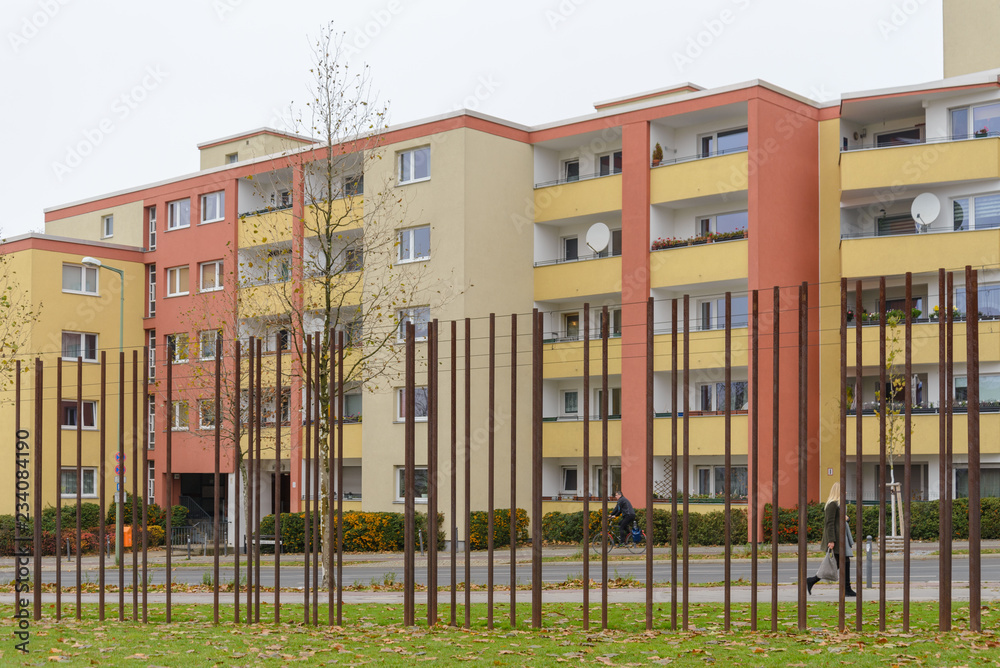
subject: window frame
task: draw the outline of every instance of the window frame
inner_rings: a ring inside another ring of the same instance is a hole
[[[63,274],[61,278],[63,293],[84,295],[91,296],[100,296],[99,275],[99,267],[89,267],[85,265],[73,263],[63,263],[62,268]],[[82,290],[67,289],[65,280],[66,278],[65,273],[67,268],[77,268],[81,270],[80,283]],[[88,272],[93,272],[94,280],[94,292],[87,291],[87,276]]]
[[[84,431],[96,431],[100,428],[97,422],[97,401],[93,400],[83,400],[82,403],[84,411],[83,419],[83,425],[79,428]],[[63,399],[61,403],[60,418],[60,428],[64,430],[77,430],[77,424],[70,424],[67,419],[67,410],[71,409],[76,410],[78,404],[77,400]],[[87,421],[88,416],[92,424],[88,425]]]
[[[418,305],[397,311],[397,319],[398,323],[397,334],[397,342],[402,344],[406,342],[405,325],[409,322],[413,322],[415,327],[415,341],[426,341],[429,333],[429,326],[431,322],[430,309],[430,305]],[[421,320],[418,316],[422,314],[426,314],[426,318]]]
[[[415,486],[414,502],[425,504],[428,502],[429,487],[429,479],[427,466],[413,466]],[[396,466],[394,469],[394,503],[405,503],[405,492],[404,488],[405,480],[405,466]],[[428,492],[421,496],[415,493],[421,489],[417,474],[423,472],[424,485]]]
[[[169,427],[171,431],[190,431],[190,418],[189,405],[187,400],[173,400],[170,412],[170,423]],[[178,418],[183,414],[183,425]]]
[[[1000,226],[1000,222],[996,225],[982,227],[978,225],[978,219],[977,210],[980,206],[977,201],[992,197],[995,198],[1000,198],[1000,192],[988,192],[955,197],[951,199],[952,207],[952,231],[970,231],[992,229],[996,229]],[[955,206],[964,201],[963,213],[964,217],[961,227],[955,228],[954,221]]]
[[[424,261],[431,259],[431,225],[417,226],[399,229],[397,232],[397,264],[403,264]],[[417,244],[416,233],[421,230],[426,230],[427,234],[426,255],[416,255],[417,249]],[[409,250],[409,257],[403,257],[403,251],[408,248]],[[409,237],[408,240],[404,240],[404,235]]]
[[[110,238],[114,236],[114,214],[101,215],[101,227],[102,239]]]
[[[606,176],[622,174],[622,149],[608,152],[597,156],[596,162],[598,170],[598,176]],[[600,163],[607,158],[608,166],[608,171],[604,172],[604,166]],[[616,164],[616,157],[617,159],[617,167]]]
[[[147,219],[148,249],[152,251],[156,249],[157,226],[156,205],[147,207]]]
[[[189,265],[178,266],[166,268],[166,289],[165,298],[184,296],[190,295],[190,276]],[[180,291],[181,275],[186,275],[187,279],[187,290]]]
[[[988,126],[981,128],[976,128],[975,115],[975,110],[986,107],[995,106],[1000,106],[1000,102],[994,100],[976,104],[972,104],[962,105],[948,109],[948,118],[951,129],[951,140],[978,138],[977,133],[983,129],[987,130],[986,136],[998,136],[996,131],[990,132]],[[966,126],[963,132],[956,132],[954,114],[954,113],[964,111],[966,116]]]
[[[223,221],[225,220],[225,190],[220,190],[200,195],[200,224],[208,224]],[[213,202],[212,208],[215,208],[215,217],[211,218],[206,218],[207,202]]]
[[[199,430],[214,430],[216,425],[215,422],[215,399],[198,399],[198,412]],[[206,410],[206,406],[211,412],[211,422],[205,422]]]
[[[562,167],[563,181],[567,183],[580,181],[580,161],[579,157],[562,160]],[[571,174],[571,167],[575,167],[575,174]]]
[[[560,486],[560,494],[579,496],[582,492],[580,484],[580,476],[579,467],[574,465],[564,465],[561,467]],[[566,483],[566,479],[569,472],[571,472],[575,475],[576,479],[574,488],[569,488]]]
[[[190,340],[187,332],[179,332],[165,335],[165,347],[166,353],[172,364],[186,363],[189,361],[190,345]],[[184,354],[183,358],[178,357],[179,354]]]
[[[430,145],[426,145],[403,150],[397,153],[397,185],[404,185],[431,180],[431,149]],[[426,170],[426,176],[418,177],[414,176],[417,165],[416,155],[425,152],[426,156],[425,162]],[[404,165],[409,174],[410,178],[404,178]]]
[[[214,292],[224,289],[224,260],[220,259],[199,263],[198,267],[199,289],[200,292]],[[204,270],[211,266],[215,266],[215,287],[206,288],[204,278]],[[189,289],[190,287],[190,276],[189,278]]]
[[[67,330],[61,330],[61,348],[60,353],[61,359],[68,361],[75,361],[80,357],[85,362],[89,362],[94,363],[98,361],[99,337],[97,333],[80,332]],[[68,335],[75,335],[81,337],[78,344],[81,354],[74,356],[67,356],[66,352],[65,337]],[[84,337],[93,337],[93,343],[92,347],[87,347],[87,339]],[[93,357],[88,357],[87,352],[93,350]]]
[[[575,417],[579,417],[582,409],[580,398],[580,391],[577,389],[566,389],[560,391],[559,395],[560,399],[559,406],[559,416],[564,418]],[[571,395],[575,403],[575,410],[569,410],[567,401]]]
[[[702,159],[735,153],[744,152],[748,150],[749,142],[749,132],[748,125],[715,131],[698,135],[697,139],[699,152],[698,157]],[[736,148],[721,150],[718,147],[720,137],[727,137],[740,133],[747,133],[747,144]],[[705,143],[706,139],[710,142],[709,149],[705,151]]]
[[[216,360],[217,352],[215,345],[218,335],[222,333],[222,329],[210,329],[199,331],[199,360],[204,361]],[[206,346],[206,334],[210,334],[210,346]],[[210,347],[211,354],[206,357],[205,350]]]
[[[167,225],[166,230],[167,232],[175,230],[189,228],[191,224],[190,198],[182,198],[180,199],[167,202]],[[182,224],[179,220],[179,216],[184,213],[184,203],[186,203],[186,220]]]
[[[419,385],[415,387],[415,398],[416,414],[414,418],[415,422],[425,422],[428,420],[429,408],[428,386],[424,385]],[[396,388],[395,396],[396,400],[396,422],[405,422],[406,418],[404,409],[405,405],[405,388]],[[424,398],[423,407],[424,412],[422,416],[420,410],[421,404],[419,398],[422,393]]]
[[[80,498],[98,498],[97,482],[98,476],[97,471],[97,467],[85,466],[81,466],[81,473],[83,480],[80,486]],[[60,498],[67,499],[74,499],[78,496],[76,491],[70,492],[65,492],[64,476],[68,474],[72,475],[76,483],[76,466],[63,466],[60,472]],[[85,490],[87,486],[88,473],[89,473],[91,492],[87,493]]]

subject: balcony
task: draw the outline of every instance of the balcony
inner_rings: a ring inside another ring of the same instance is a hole
[[[748,155],[745,148],[740,151],[707,157],[695,156],[689,159],[684,159],[654,168],[650,173],[650,195],[651,203],[658,204],[739,192],[747,189]]]
[[[749,248],[747,239],[738,239],[722,242],[717,242],[674,247],[653,251],[650,258],[651,288],[674,288],[678,286],[709,282],[733,280],[746,280],[748,276],[748,258]]]
[[[543,432],[543,457],[582,457],[583,427],[582,419],[573,421],[545,421],[542,426]],[[609,420],[608,435],[609,447],[608,445],[609,456],[616,457],[621,456],[621,420]],[[602,430],[603,426],[599,418],[590,422],[590,457],[600,457],[602,453]]]
[[[709,415],[696,415],[692,411],[689,418],[689,443],[691,456],[725,455],[725,416],[717,414]],[[748,432],[749,419],[746,412],[734,412],[730,415],[732,453],[746,454],[748,445]],[[659,456],[670,454],[671,444],[671,419],[667,417],[654,420],[654,455]],[[681,436],[681,427],[679,423],[678,428],[678,455],[682,447]]]
[[[913,324],[912,329],[912,365],[928,364],[936,366],[939,362],[938,321]],[[994,319],[979,322],[979,341],[981,361],[1000,361],[1000,356],[990,352],[1000,350],[1000,332]],[[876,326],[864,326],[862,330],[862,362],[864,366],[878,368],[880,353],[879,335],[880,329]],[[955,364],[965,364],[967,352],[965,342],[966,321],[962,320],[954,323],[955,344],[953,348]],[[856,323],[852,322],[848,324],[847,338],[847,355],[848,375],[851,377],[856,364]],[[899,325],[900,347],[904,346],[903,335],[903,325]],[[902,356],[897,357],[898,365]]]
[[[911,447],[913,455],[937,455],[939,451],[939,414],[934,413],[912,415]],[[983,453],[996,453],[1000,451],[995,440],[984,436],[997,433],[1000,428],[1000,412],[982,412],[980,417],[981,448]],[[879,440],[880,422],[879,418],[873,414],[862,415],[863,451],[864,455],[873,456],[879,454],[880,448]],[[960,414],[956,410],[953,420],[953,435],[954,453],[963,454],[967,453],[968,435],[968,422],[966,414]],[[848,445],[848,454],[856,454],[856,444],[855,439],[856,429],[855,416],[848,416],[847,423]],[[902,465],[903,455],[901,446],[896,456],[895,465]]]
[[[908,234],[862,238],[843,239],[841,243],[842,276],[853,277],[901,275],[907,273],[937,272],[939,268],[958,268],[971,264],[975,266],[1000,264],[1000,229],[979,230],[922,234]]]
[[[620,292],[622,272],[621,256],[600,258],[584,259],[534,267],[534,301],[564,300],[563,299]]]
[[[559,181],[536,185],[534,194],[535,222],[545,222],[578,216],[599,214],[620,211],[622,206],[622,175],[616,174],[569,182]]]
[[[690,369],[720,369],[725,367],[725,333],[723,329],[700,331],[690,331]],[[671,372],[671,336],[669,332],[657,331],[654,337],[654,372]],[[731,367],[748,367],[749,328],[733,328],[731,339]],[[683,331],[678,331],[678,367],[683,369]]]
[[[293,220],[291,204],[285,207],[267,209],[241,214],[239,220],[239,245],[241,249],[266,243],[287,242],[292,241]]]
[[[1000,137],[988,137],[956,140],[949,137],[906,146],[892,146],[849,151],[841,153],[841,187],[844,192],[946,183],[1000,178]]]
[[[543,369],[543,376],[548,379],[582,377],[583,371],[583,340],[570,340],[555,342],[551,341],[543,345],[544,364]],[[608,355],[609,359],[609,375],[621,374],[621,358],[620,353],[621,341],[618,337],[609,339]],[[602,340],[592,340],[590,346],[590,362],[592,374],[601,374]]]

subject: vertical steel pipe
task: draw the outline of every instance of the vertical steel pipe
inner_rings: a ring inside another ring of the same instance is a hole
[[[61,620],[62,610],[61,601],[62,591],[62,579],[60,554],[62,539],[62,489],[61,482],[62,460],[62,422],[63,380],[62,357],[57,359],[57,380],[55,410],[56,440],[56,463],[55,472],[56,514],[55,576],[56,590],[55,594],[56,602],[56,621]],[[41,517],[39,512],[37,519]]]
[[[405,465],[404,478],[404,625],[410,627],[415,624],[414,603],[414,486],[415,482],[414,467],[415,433],[415,332],[414,322],[406,322],[405,327],[405,384],[404,395],[405,429],[404,456]]]
[[[652,546],[654,535],[653,480],[654,410],[653,398],[654,386],[654,304],[653,297],[647,298],[646,321],[646,457],[645,465],[646,471],[646,539],[645,543],[646,559],[646,631],[653,629],[653,555]]]
[[[609,496],[618,490],[612,489],[613,477],[610,470],[609,461],[608,398],[609,385],[608,380],[609,361],[608,356],[609,347],[608,342],[608,306],[603,306],[601,317],[602,369],[601,385],[602,389],[600,410],[602,433],[602,471],[604,493],[602,495],[602,535],[605,541],[605,548],[602,554],[602,630],[606,630],[608,626],[608,554],[610,547],[608,539],[609,528],[608,515],[608,504]]]
[[[980,454],[980,418],[978,299],[978,276],[971,266],[966,266],[965,272],[966,284],[966,304],[968,439],[968,490],[969,512],[969,629],[978,633],[982,630],[981,617],[981,523]]]
[[[840,506],[845,520],[838,529],[841,548],[838,600],[838,629],[842,634],[846,629],[846,591],[850,584],[846,578],[846,527],[848,521],[846,499],[846,449],[847,445],[846,428],[846,419],[848,410],[847,389],[847,279],[842,277],[840,287],[840,370],[839,453],[839,464]]]
[[[541,616],[542,588],[541,542],[542,538],[541,523],[542,506],[541,501],[542,432],[541,428],[542,416],[542,316],[536,307],[532,315],[532,478],[531,496],[532,550],[532,627],[540,630],[542,622]]]
[[[495,352],[495,314],[490,312],[489,319],[488,385],[488,461],[487,470],[488,474],[487,491],[487,629],[493,630],[494,574],[494,537],[495,451],[494,433],[495,429],[495,369],[496,365]]]
[[[863,398],[862,390],[863,368],[863,335],[862,331],[863,297],[863,281],[857,280],[855,288],[855,336],[856,340],[855,357],[855,397],[856,457],[855,465],[856,499],[855,507],[856,515],[855,537],[859,545],[864,535],[863,530]],[[856,631],[860,633],[863,629],[863,603],[862,570],[859,563],[856,569],[856,598],[855,621]]]
[[[517,514],[516,492],[517,478],[517,338],[517,313],[511,313],[510,391],[510,519],[509,523],[510,539],[510,625],[512,629],[516,627],[516,582]]]
[[[100,557],[98,561],[99,569],[99,620],[103,622],[105,618],[105,560],[107,551],[106,532],[106,511],[108,507],[106,497],[106,434],[107,430],[102,428],[99,435],[99,495],[101,512],[99,514],[99,551]],[[100,426],[105,424],[107,396],[106,351],[101,351],[99,422]],[[148,471],[148,465],[144,464],[144,471]],[[144,580],[144,594],[146,589]],[[147,622],[145,616],[143,621]]]
[[[165,563],[166,622],[170,624],[172,617],[172,602],[171,598],[172,588],[172,503],[173,498],[172,469],[172,443],[173,405],[173,353],[167,345],[166,356],[166,429],[165,477],[166,481],[163,506],[166,510],[165,517],[165,544],[166,548]]]
[[[142,607],[142,623],[148,623],[148,521],[149,475],[148,459],[150,424],[149,417],[150,407],[149,403],[151,397],[147,394],[150,381],[150,351],[148,345],[143,347],[143,375],[142,394],[144,403],[143,418],[142,465],[139,474],[142,478]],[[104,462],[103,449],[104,445],[102,436],[102,467]],[[101,562],[103,566],[103,551]],[[238,622],[238,615],[235,621]]]
[[[262,521],[261,508],[261,479],[263,458],[261,445],[262,441],[262,433],[264,422],[262,409],[263,385],[262,361],[263,345],[263,339],[259,337],[256,341],[255,361],[256,369],[254,399],[255,397],[255,418],[256,422],[255,435],[254,512],[254,572],[256,580],[253,587],[254,593],[254,621],[259,624],[260,618],[261,563],[260,558],[260,526]]]
[[[732,414],[731,410],[732,400],[731,392],[732,378],[732,303],[731,292],[727,291],[724,298],[725,311],[724,316],[725,331],[724,336],[724,399],[725,403],[724,416],[724,562],[724,630],[728,632],[731,628],[731,548],[732,528],[731,517],[732,509],[731,486],[732,460]]]
[[[134,469],[138,465],[139,411],[138,353],[138,350],[132,350],[132,407],[133,411],[132,428],[132,454],[130,467],[133,467],[132,478],[132,544],[131,548],[132,556],[132,573],[133,621],[138,621],[138,553],[137,548],[138,532],[145,534],[145,526],[140,527],[138,523],[138,475],[142,472]],[[219,576],[216,574],[216,583]]]
[[[437,539],[438,496],[438,418],[438,319],[433,319],[429,326],[428,343],[428,441],[427,468],[428,480],[427,532],[428,536],[427,577],[427,626],[433,626],[437,621],[438,552]]]
[[[281,546],[281,503],[282,491],[281,487],[282,468],[281,464],[282,410],[283,397],[282,380],[282,359],[284,355],[284,348],[282,344],[282,333],[275,333],[275,352],[274,427],[274,484],[272,489],[274,524],[274,619],[275,624],[280,623],[280,568]]]
[[[671,503],[670,555],[671,611],[670,615],[672,632],[677,630],[677,601],[678,597],[677,578],[678,568],[677,553],[678,541],[677,502],[678,486],[677,482],[678,470],[678,403],[677,399],[678,391],[678,300],[674,297],[671,301],[671,419],[671,483],[670,487]]]
[[[457,358],[457,321],[453,320],[451,324],[451,363],[450,386],[450,520],[451,531],[450,552],[451,559],[450,582],[450,626],[457,627],[457,554],[458,532],[457,497]]]
[[[465,362],[464,377],[465,381],[464,440],[464,461],[465,473],[464,477],[465,547],[465,628],[471,628],[471,459],[472,452],[471,443],[471,414],[472,410],[471,395],[471,366],[472,362],[471,351],[472,344],[471,331],[471,318],[465,318]]]
[[[82,436],[83,414],[83,357],[78,355],[76,367],[77,371],[76,404],[77,417],[76,424],[76,509],[75,537],[76,569],[76,598],[75,615],[77,620],[81,620],[82,610],[82,560],[81,545],[82,523]],[[123,473],[120,477],[122,490],[124,490],[124,462],[118,461]]]
[[[758,542],[760,538],[758,528],[761,521],[761,511],[758,492],[759,470],[759,454],[758,450],[759,422],[758,394],[759,388],[759,294],[755,288],[751,293],[751,363],[750,390],[751,394],[750,435],[750,457],[751,463],[750,494],[748,520],[749,524],[751,556],[750,623],[751,632],[758,631]]]
[[[879,339],[880,361],[879,384],[879,473],[878,488],[879,510],[879,630],[884,633],[886,621],[886,561],[885,557],[886,547],[886,508],[887,420],[886,412],[888,405],[887,396],[887,376],[886,328],[887,320],[885,276],[879,280]]]
[[[244,500],[241,470],[242,450],[242,417],[241,344],[234,334],[234,350],[233,385],[230,396],[232,410],[234,445],[233,459],[234,463],[232,504],[234,515],[233,531],[234,559],[233,597],[234,601],[234,624],[240,623],[240,570],[241,548],[239,538],[241,522],[241,510]],[[143,526],[147,525],[146,509],[144,504]],[[144,574],[146,569],[146,547],[144,542]],[[146,608],[146,590],[144,581],[144,615]],[[149,494],[144,486],[144,500]],[[146,366],[148,374],[148,362]]]
[[[903,625],[904,633],[910,633],[910,585],[911,571],[910,548],[911,494],[911,450],[912,404],[912,311],[913,307],[912,292],[912,272],[905,272],[905,295],[904,316],[905,320],[904,341],[904,468],[903,495],[903,521],[902,525],[903,543]]]
[[[40,519],[42,514],[43,463],[44,442],[43,435],[44,364],[40,357],[36,357],[34,361],[35,370],[34,383],[34,455],[33,470],[34,474],[33,533],[33,620],[38,622],[41,618],[43,587],[42,582],[42,532]]]
[[[313,391],[312,385],[313,379],[312,369],[313,363],[313,357],[312,353],[314,341],[312,335],[305,335],[305,354],[304,403],[306,419],[303,431],[304,451],[303,457],[305,464],[302,484],[304,512],[303,518],[304,562],[303,586],[304,604],[303,614],[304,624],[308,626],[310,622],[310,596],[311,592],[310,569],[310,558],[312,549],[311,494],[311,471],[315,466],[312,460],[312,424],[318,417],[312,407]]]
[[[808,468],[807,470],[808,409],[808,282],[800,284],[798,306],[798,369],[799,373],[798,394],[798,424],[799,428],[798,443],[798,533],[798,630],[805,630],[807,626],[806,614],[807,610],[806,586],[807,570],[807,512]]]
[[[772,513],[771,530],[772,544],[771,567],[771,632],[777,632],[778,616],[778,562],[779,550],[778,543],[779,521],[779,490],[778,486],[779,476],[779,411],[780,397],[779,393],[780,377],[780,289],[775,285],[773,293],[772,378],[773,385],[772,406],[772,441],[771,456],[772,470],[771,483]]]
[[[682,387],[683,399],[682,444],[683,453],[682,460],[683,479],[682,548],[682,627],[685,631],[689,630],[689,593],[690,577],[689,532],[689,508],[690,486],[689,481],[690,463],[689,416],[690,383],[690,298],[686,293],[683,297],[683,381]]]
[[[343,520],[344,510],[343,506],[344,492],[344,421],[345,399],[345,380],[344,376],[345,364],[344,358],[345,342],[345,334],[343,330],[337,333],[337,399],[338,403],[337,420],[337,489],[337,535],[336,547],[337,561],[336,579],[337,599],[337,625],[343,628],[343,539],[344,533]]]
[[[583,602],[583,629],[588,631],[590,624],[590,506],[589,500],[590,490],[589,478],[590,464],[589,452],[590,448],[590,342],[591,334],[590,327],[591,319],[589,302],[585,302],[583,308],[583,427],[582,443],[583,455],[583,511],[582,520],[583,542],[582,548],[583,570],[582,574],[583,586],[582,596]]]

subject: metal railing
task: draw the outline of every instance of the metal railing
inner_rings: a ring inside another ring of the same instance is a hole
[[[1000,132],[994,131],[985,133],[959,134],[940,137],[934,137],[918,139],[901,139],[891,142],[879,143],[876,137],[869,145],[863,142],[859,145],[841,148],[841,153],[845,153],[870,150],[876,150],[886,148],[894,148],[917,145],[935,144],[979,139],[1000,136]]]

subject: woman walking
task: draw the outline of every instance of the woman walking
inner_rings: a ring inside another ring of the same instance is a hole
[[[840,482],[835,482],[832,486],[824,510],[824,528],[821,545],[832,552],[839,570],[840,546],[839,537],[840,533],[838,528],[841,521],[840,504]],[[851,586],[850,559],[852,555],[853,540],[850,530],[845,518],[846,557],[845,564],[846,589],[845,594],[849,598],[857,595]],[[812,576],[807,579],[807,589],[811,595],[812,588],[821,578],[817,576]]]

